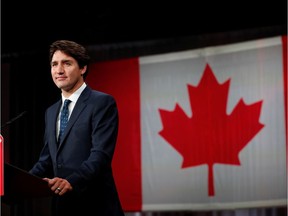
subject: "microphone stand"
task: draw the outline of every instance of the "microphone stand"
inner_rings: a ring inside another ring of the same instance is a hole
[[[15,117],[6,122],[5,124],[1,125],[1,129],[2,129],[11,124],[15,121],[23,116],[28,112],[26,111],[24,111]]]

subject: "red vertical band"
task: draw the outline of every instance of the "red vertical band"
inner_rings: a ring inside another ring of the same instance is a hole
[[[119,112],[119,130],[117,144],[112,165],[113,165],[115,179],[122,205],[125,211],[141,211],[142,207],[141,170],[141,143],[140,120],[140,79],[138,58],[96,63],[90,66],[89,73],[86,80],[88,84],[91,88],[111,94],[116,100]]]
[[[4,194],[4,139],[2,135],[0,135],[0,196],[3,196]]]

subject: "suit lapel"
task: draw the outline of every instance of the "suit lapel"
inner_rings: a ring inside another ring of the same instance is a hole
[[[56,104],[51,107],[51,111],[48,114],[47,118],[53,120],[51,121],[46,121],[52,123],[49,123],[48,128],[51,128],[51,134],[49,138],[49,143],[51,143],[50,147],[53,148],[50,150],[55,151],[57,151],[57,135],[56,130],[57,120],[62,101],[60,99]]]

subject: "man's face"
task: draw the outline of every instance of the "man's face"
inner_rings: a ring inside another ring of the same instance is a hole
[[[64,94],[66,92],[71,94],[82,85],[83,81],[84,82],[82,74],[84,74],[86,70],[86,65],[84,68],[80,69],[77,61],[72,57],[67,55],[63,52],[58,50],[54,54],[52,58],[51,65],[51,73],[53,80],[57,87],[61,89]]]

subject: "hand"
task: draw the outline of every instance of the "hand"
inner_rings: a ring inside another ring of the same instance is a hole
[[[65,179],[59,178],[60,177],[56,177],[51,179],[49,178],[43,178],[43,180],[47,182],[50,189],[56,194],[60,195],[60,196],[65,194],[66,192],[71,191],[73,189],[70,183]]]

